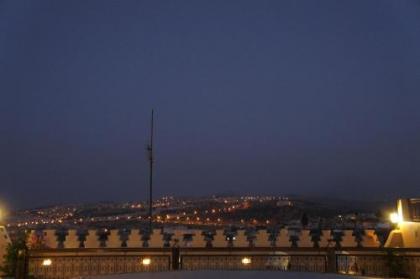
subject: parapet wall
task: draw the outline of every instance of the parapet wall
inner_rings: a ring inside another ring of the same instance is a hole
[[[28,248],[33,249],[47,248],[53,249],[96,248],[135,248],[148,247],[153,248],[176,247],[204,248],[247,247],[252,247],[311,248],[344,247],[342,248],[361,247],[377,248],[382,246],[378,237],[373,230],[366,230],[358,233],[358,238],[353,230],[333,231],[325,230],[320,233],[316,234],[309,230],[291,231],[284,229],[273,235],[264,230],[260,230],[253,233],[248,233],[244,230],[240,230],[235,233],[233,237],[226,235],[223,230],[218,230],[214,233],[210,235],[201,230],[187,231],[183,231],[177,230],[171,235],[166,234],[166,238],[160,229],[155,229],[150,236],[142,235],[139,230],[132,230],[126,234],[122,233],[118,230],[110,230],[105,232],[96,230],[88,230],[87,232],[81,233],[75,230],[70,230],[66,232],[50,230],[38,231],[32,231],[28,239]]]
[[[339,250],[335,249],[315,248],[250,248],[239,247],[235,248],[136,248],[129,249],[123,248],[106,249],[97,248],[29,250],[29,274],[38,279],[53,279],[60,278],[64,279],[108,274],[129,273],[148,271],[190,270],[261,270],[323,272],[334,272],[342,274],[363,275],[375,277],[389,277],[389,262],[390,258],[385,249],[381,248],[352,248]],[[410,278],[419,278],[420,272],[420,252],[403,250],[398,252],[398,259],[402,263],[401,272]],[[47,260],[49,264],[44,264]]]
[[[386,247],[395,248],[420,248],[420,222],[403,222],[399,224],[398,223],[398,227],[390,233],[385,245]]]
[[[162,251],[158,253],[146,253],[138,252],[129,254],[116,252],[108,253],[93,253],[87,254],[71,253],[67,254],[59,253],[36,253],[30,257],[28,269],[30,275],[38,279],[77,278],[88,276],[104,275],[124,273],[133,273],[147,271],[166,271],[170,270],[170,263],[171,257],[170,253]],[[51,260],[51,265],[44,265],[45,258]],[[151,264],[147,265],[142,264],[143,260],[147,258]]]
[[[315,233],[308,230],[292,230],[282,229],[276,235],[263,230],[249,233],[242,229],[235,233],[218,230],[210,234],[200,230],[177,230],[164,233],[159,229],[155,229],[150,236],[142,235],[139,230],[126,231],[110,230],[89,230],[82,233],[72,230],[66,232],[49,230],[31,232],[28,238],[29,254],[29,273],[38,279],[68,278],[106,274],[172,270],[223,269],[240,270],[244,269],[289,271],[332,272],[387,277],[390,272],[388,268],[391,259],[396,256],[403,264],[402,271],[411,278],[420,278],[420,249],[392,249],[384,248],[374,230],[356,231],[349,230],[337,231],[324,230],[320,233]],[[44,265],[45,260],[49,260],[49,264]],[[144,264],[146,258],[148,263]],[[391,257],[390,252],[394,253]]]

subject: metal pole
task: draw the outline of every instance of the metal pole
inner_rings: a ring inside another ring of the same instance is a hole
[[[150,234],[152,231],[152,227],[153,207],[153,196],[152,192],[153,188],[153,166],[154,160],[153,147],[153,143],[154,123],[154,111],[152,108],[151,119],[151,127],[150,142],[148,147],[149,157],[149,230]]]

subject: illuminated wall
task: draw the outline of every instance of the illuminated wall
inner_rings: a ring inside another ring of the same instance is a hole
[[[398,216],[393,218],[395,223],[397,227],[391,233],[386,242],[385,247],[394,248],[420,248],[420,199],[400,199],[397,204],[398,212],[393,214]]]

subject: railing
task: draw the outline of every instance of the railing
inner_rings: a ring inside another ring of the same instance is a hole
[[[165,239],[157,229],[150,237],[144,238],[136,231],[129,234],[125,240],[115,231],[111,231],[106,239],[101,240],[97,232],[92,230],[83,238],[73,231],[69,231],[66,238],[60,240],[55,231],[47,231],[32,233],[29,239],[29,246],[33,245],[28,254],[28,273],[39,279],[65,279],[74,277],[149,271],[188,270],[271,270],[286,271],[331,272],[386,277],[390,272],[388,265],[397,257],[402,264],[400,271],[414,278],[420,278],[420,249],[387,249],[382,247],[373,231],[366,231],[358,241],[351,231],[344,231],[339,238],[334,238],[328,230],[315,242],[308,232],[300,231],[293,242],[288,231],[282,231],[274,239],[264,232],[259,232],[253,240],[246,238],[242,232],[239,239],[223,237],[222,231],[218,231],[211,239],[204,238],[201,231],[196,231],[192,237],[187,238],[181,233],[174,233],[180,239]]]
[[[394,250],[393,256],[389,255],[392,250],[380,248],[355,248],[344,250],[336,250],[321,248],[290,248],[286,249],[272,248],[108,248],[104,249],[86,248],[77,249],[44,249],[30,250],[28,258],[29,274],[36,278],[45,279],[71,278],[81,276],[88,276],[123,273],[133,273],[147,271],[167,271],[176,269],[187,270],[267,270],[290,271],[323,272],[335,272],[345,274],[356,274],[370,276],[388,277],[390,271],[388,267],[390,258],[397,257],[402,264],[401,273],[416,279],[420,274],[420,249],[400,249]],[[180,265],[174,265],[177,261]]]

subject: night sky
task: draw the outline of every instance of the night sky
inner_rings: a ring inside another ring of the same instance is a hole
[[[134,200],[147,199],[148,168],[145,151],[148,135],[150,111],[156,109],[156,195],[194,196],[223,193],[291,194],[352,199],[391,199],[400,196],[420,196],[420,1],[387,0],[315,1],[195,1],[28,1],[0,0],[0,198],[11,207],[30,207],[57,203]]]

